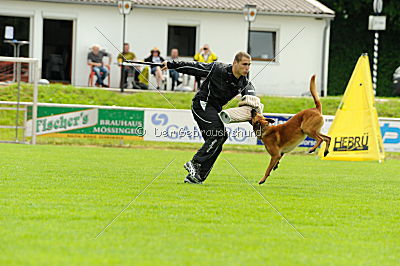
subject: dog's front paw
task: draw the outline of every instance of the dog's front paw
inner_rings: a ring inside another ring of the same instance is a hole
[[[258,183],[259,185],[263,185],[261,184],[265,183],[266,179],[262,178],[264,179],[261,179]]]
[[[307,152],[310,153],[316,152],[315,151],[315,149],[311,149]]]
[[[324,153],[324,157],[326,157],[328,155],[329,151],[325,151]]]

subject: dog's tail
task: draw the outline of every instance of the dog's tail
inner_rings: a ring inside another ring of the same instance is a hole
[[[316,75],[314,75],[311,77],[310,86],[310,91],[314,99],[315,105],[316,105],[316,109],[321,113],[322,113],[322,105],[321,103],[317,92],[315,78],[316,80]]]

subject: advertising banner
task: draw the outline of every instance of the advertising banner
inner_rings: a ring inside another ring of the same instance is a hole
[[[49,106],[38,106],[38,117],[36,123],[36,134],[48,137],[70,137],[93,138],[133,139],[143,139],[144,129],[144,111],[140,110],[130,110],[91,108],[84,108]],[[28,119],[25,133],[27,137],[32,135],[32,120]]]
[[[145,108],[141,109],[136,108],[118,107],[84,106],[63,105],[49,104],[49,106],[44,105],[38,106],[38,118],[36,122],[37,135],[47,137],[73,137],[88,138],[129,139],[155,141],[182,142],[203,142],[203,138],[190,110],[162,109]],[[385,151],[394,152],[400,152],[400,118],[379,118],[379,122]],[[227,144],[261,145],[262,143],[255,136],[251,125],[246,122],[225,125],[228,135]],[[275,125],[284,123],[294,115],[288,114],[265,113],[264,115],[275,120]],[[28,119],[25,133],[27,137],[32,135],[31,106],[28,106]],[[327,134],[335,116],[324,116],[325,122],[321,132]],[[316,141],[307,137],[299,146],[304,147],[312,147]]]
[[[390,152],[400,152],[400,119],[380,118],[379,119],[380,128],[383,140],[384,150]]]
[[[145,123],[145,131],[144,140],[153,141],[185,142],[204,142],[200,131],[192,115],[191,110],[158,109],[147,109],[145,112],[144,125]],[[228,137],[226,144],[241,144],[256,145],[257,140],[250,123],[245,122],[243,123],[236,123],[225,125]]]

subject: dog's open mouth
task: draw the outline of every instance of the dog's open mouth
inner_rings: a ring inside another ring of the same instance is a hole
[[[251,123],[253,127],[253,130],[255,134],[258,138],[261,138],[262,132],[262,125],[260,121],[255,117],[253,119],[252,117]]]
[[[262,123],[260,121],[253,118],[251,121],[251,123],[254,128],[257,127],[261,128]]]
[[[254,118],[257,114],[257,110],[253,108],[251,111],[251,118]]]

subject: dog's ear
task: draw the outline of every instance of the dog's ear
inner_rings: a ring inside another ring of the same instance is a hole
[[[270,124],[274,124],[275,122],[276,121],[270,118],[266,118],[266,122],[267,120]]]

